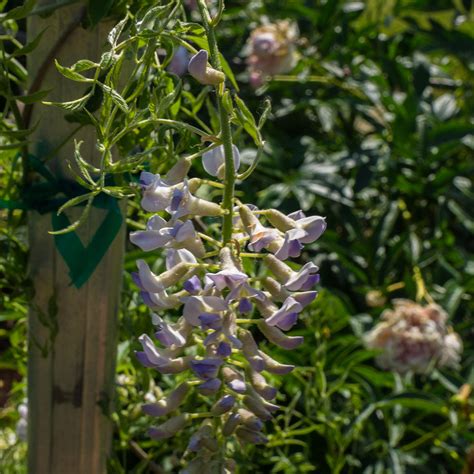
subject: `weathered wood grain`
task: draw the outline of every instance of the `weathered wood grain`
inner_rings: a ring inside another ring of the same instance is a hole
[[[29,459],[28,473],[33,474],[88,474],[103,473],[111,441],[112,425],[100,406],[113,400],[117,315],[121,280],[125,229],[121,230],[89,281],[78,290],[71,285],[67,267],[55,247],[54,238],[47,233],[51,228],[51,215],[31,212],[29,216],[30,272],[35,290],[29,317],[29,363],[28,386],[29,412]],[[30,39],[46,28],[40,46],[29,59],[28,68],[32,84],[39,70],[45,70],[43,62],[50,54],[54,44],[81,14],[81,7],[67,7],[44,19],[34,16],[28,20],[28,35]],[[64,121],[64,112],[58,108],[35,105],[31,115],[31,124],[38,124],[31,138],[30,152],[41,158],[47,153],[53,152],[78,126]],[[78,26],[56,49],[56,59],[67,67],[80,58],[99,59],[109,25],[103,25],[90,32]],[[70,100],[80,97],[85,89],[84,85],[62,78],[51,63],[41,82],[41,89],[52,89],[47,100]],[[68,177],[66,162],[73,158],[73,140],[69,139],[66,144],[54,153],[49,165],[56,175]],[[84,127],[73,137],[83,141],[82,154],[87,161],[97,160],[96,139],[93,128]],[[93,208],[87,221],[77,232],[85,247],[104,218],[105,211]],[[48,341],[57,324],[57,332],[45,356],[37,346]],[[67,213],[71,219],[81,211],[73,210]],[[56,305],[57,312],[50,311]]]

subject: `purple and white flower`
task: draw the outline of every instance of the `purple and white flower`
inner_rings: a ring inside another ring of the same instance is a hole
[[[218,177],[220,180],[224,179],[225,169],[225,162],[224,149],[223,145],[221,145],[208,151],[203,154],[202,159],[203,166],[206,172],[212,176]],[[240,154],[238,149],[234,144],[232,148],[233,152],[234,171],[237,172],[240,166]]]
[[[204,314],[219,314],[228,309],[228,305],[223,298],[216,296],[188,296],[182,298],[183,303],[184,301],[183,316],[187,322],[193,326],[201,326],[201,321],[199,317]]]

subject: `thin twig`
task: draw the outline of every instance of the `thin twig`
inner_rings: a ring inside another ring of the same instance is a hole
[[[158,474],[165,474],[165,471],[159,466],[150,459],[148,455],[136,442],[132,440],[129,443],[134,453],[142,459],[148,462],[148,467],[151,472]]]

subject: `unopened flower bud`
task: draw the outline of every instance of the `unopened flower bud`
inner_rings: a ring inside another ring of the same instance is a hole
[[[264,361],[265,366],[265,370],[273,374],[280,375],[285,375],[291,372],[295,367],[294,365],[282,364],[277,361],[266,354],[262,351],[259,351],[259,355],[261,356]]]
[[[291,350],[301,345],[304,341],[304,336],[287,336],[280,330],[276,327],[270,326],[263,321],[259,321],[258,326],[261,331],[269,341],[287,350]]]
[[[225,395],[218,401],[216,403],[211,409],[211,413],[216,416],[218,416],[223,414],[231,410],[235,403],[235,398],[231,395]]]
[[[246,395],[243,400],[244,405],[259,418],[267,422],[272,417],[271,413],[279,409],[278,406],[264,401],[257,393],[252,391],[251,395]]]
[[[232,435],[235,430],[239,424],[241,419],[241,418],[240,414],[236,413],[231,413],[228,417],[226,421],[225,421],[222,429],[223,435],[227,437],[228,436]]]
[[[174,185],[182,182],[186,177],[191,167],[191,161],[185,158],[177,161],[175,165],[170,169],[166,175],[166,180],[170,185]]]
[[[265,444],[268,442],[268,438],[264,435],[262,433],[250,430],[244,427],[238,427],[235,432],[239,439],[247,443],[256,444]]]
[[[212,379],[216,377],[220,367],[222,364],[222,360],[214,358],[207,358],[209,359],[195,360],[191,360],[191,367],[192,369],[198,377],[205,380]]]
[[[184,263],[184,262],[177,265],[169,270],[164,272],[158,276],[151,271],[147,263],[143,260],[137,260],[137,264],[140,281],[146,291],[153,293],[158,293],[173,285],[175,285],[187,275],[190,270],[196,267],[196,264]]]
[[[265,216],[272,225],[281,231],[285,232],[294,228],[295,228],[295,221],[276,209],[272,209],[265,211]]]
[[[319,276],[317,273],[319,268],[311,262],[307,263],[299,271],[294,271],[287,265],[274,256],[272,255],[266,255],[264,259],[267,268],[275,275],[278,280],[284,284],[285,288],[291,291],[308,291],[313,285],[319,281]]]
[[[243,353],[245,357],[249,362],[253,369],[257,371],[262,371],[264,368],[264,362],[260,355],[259,356],[258,347],[251,333],[247,330],[242,330],[239,334],[239,338],[243,344],[242,349]]]
[[[215,379],[210,379],[197,386],[197,390],[202,394],[208,396],[213,394],[217,392],[222,384],[221,380],[214,378]]]
[[[208,52],[205,50],[201,50],[191,58],[188,65],[188,72],[199,82],[204,85],[217,85],[225,81],[225,76],[222,72],[217,70],[213,68],[208,65]]]
[[[266,380],[262,374],[253,370],[250,370],[250,380],[256,392],[266,400],[271,400],[275,398],[277,393],[277,389],[269,385]]]
[[[213,435],[213,430],[211,425],[210,420],[206,420],[202,425],[191,437],[188,446],[189,451],[198,452],[203,448],[205,448],[212,452],[217,451],[218,447],[217,441]]]
[[[244,378],[242,374],[233,369],[229,367],[224,367],[222,370],[222,375],[226,383],[230,388],[238,393],[244,393],[246,390],[246,386]]]
[[[259,431],[263,429],[264,424],[261,419],[257,417],[254,413],[244,408],[239,408],[238,413],[240,416],[241,423],[249,429],[255,431]]]
[[[163,416],[168,414],[172,411],[179,407],[184,400],[186,396],[189,392],[189,385],[185,382],[181,384],[166,397],[160,400],[156,403],[146,404],[142,406],[142,411],[146,414],[152,416]]]
[[[149,434],[151,438],[158,439],[164,439],[172,437],[185,427],[186,424],[189,419],[189,414],[185,413],[171,418],[159,426],[149,428]]]

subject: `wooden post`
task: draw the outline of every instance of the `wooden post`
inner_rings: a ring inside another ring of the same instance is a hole
[[[113,399],[118,307],[122,272],[125,230],[123,226],[90,279],[79,290],[72,285],[67,266],[56,248],[54,238],[47,232],[51,230],[51,214],[42,214],[32,211],[29,216],[30,272],[35,291],[29,316],[29,346],[28,397],[29,403],[28,474],[89,474],[104,473],[111,443],[112,425],[102,409],[109,407]],[[45,29],[40,45],[29,58],[28,69],[32,84],[40,85],[40,90],[51,89],[48,100],[65,101],[81,97],[84,92],[84,85],[62,78],[54,66],[54,59],[67,66],[82,58],[99,59],[108,28],[102,25],[89,32],[80,26],[81,6],[63,8],[46,18],[32,16],[28,21],[28,36],[30,40]],[[67,161],[73,161],[73,140],[69,135],[78,126],[64,121],[64,111],[53,106],[34,105],[29,126],[37,126],[30,138],[29,152],[41,159],[45,153],[53,153],[54,158],[48,162],[48,167],[58,176],[68,176]],[[92,208],[89,218],[77,231],[85,247],[106,215],[105,210]],[[73,138],[84,141],[81,151],[85,159],[93,163],[97,156],[95,131],[90,127],[84,127]],[[72,219],[81,211],[74,209],[66,214]],[[55,2],[49,1],[37,2],[41,5]]]

